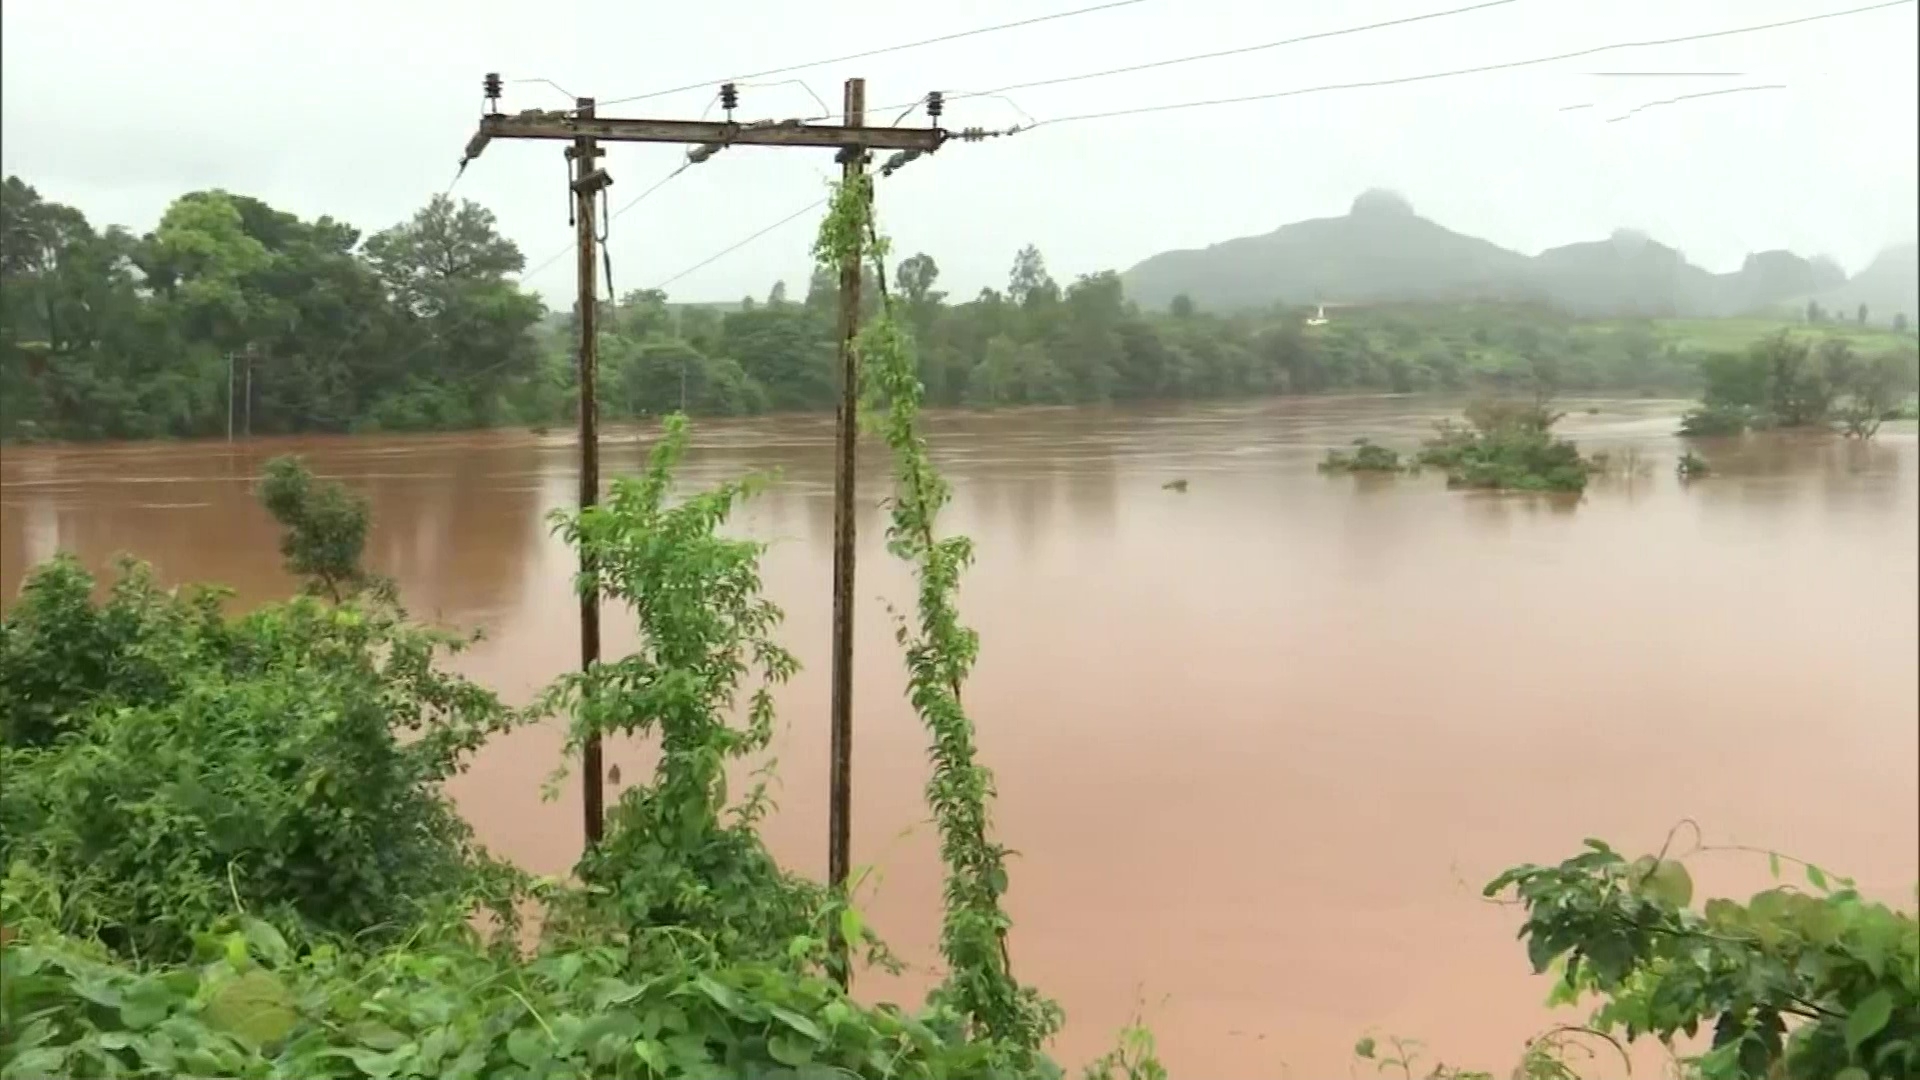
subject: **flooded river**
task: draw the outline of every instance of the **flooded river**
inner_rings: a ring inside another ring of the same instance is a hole
[[[1344,1076],[1353,1039],[1368,1031],[1416,1036],[1450,1061],[1505,1069],[1546,1016],[1510,911],[1478,900],[1477,885],[1513,862],[1562,858],[1589,835],[1652,850],[1678,818],[1695,818],[1712,841],[1771,846],[1855,874],[1868,889],[1910,902],[1917,866],[1917,447],[1911,424],[1866,445],[1825,438],[1762,437],[1712,451],[1718,474],[1684,488],[1673,476],[1675,402],[1579,403],[1563,427],[1585,446],[1643,458],[1643,475],[1599,482],[1577,503],[1447,492],[1439,478],[1328,478],[1313,468],[1323,451],[1360,435],[1409,447],[1447,404],[1381,398],[1262,402],[1149,412],[1070,410],[937,417],[933,445],[957,492],[945,524],[979,543],[961,604],[984,643],[967,701],[1000,788],[997,825],[1011,848],[1016,971],[1063,1001],[1070,1019],[1057,1051],[1070,1062],[1098,1053],[1136,1009],[1155,1030],[1175,1077]],[[286,594],[272,524],[247,489],[267,456],[292,451],[371,496],[377,523],[369,554],[418,614],[486,632],[462,667],[517,701],[577,659],[570,553],[550,537],[544,514],[573,500],[575,447],[566,435],[494,434],[5,450],[0,585],[11,596],[27,566],[64,547],[96,565],[125,550],[155,562],[169,580],[224,580],[250,602]],[[781,695],[779,806],[767,839],[789,866],[824,873],[831,420],[813,417],[698,425],[689,480],[778,468],[781,481],[747,508],[739,527],[768,541],[767,589],[789,612],[783,638],[808,667]],[[882,550],[885,456],[868,447],[860,483],[855,862],[879,867],[869,915],[916,971],[899,981],[864,980],[863,994],[917,995],[936,959],[939,871],[921,800],[925,738],[908,707],[887,604],[911,605],[906,575]],[[455,793],[487,843],[540,871],[563,871],[581,844],[577,796],[541,802],[558,734],[534,728],[491,745]],[[1703,888],[1758,888],[1765,866],[1718,854],[1696,866]],[[605,444],[606,474],[636,470],[650,433],[616,429]],[[609,654],[632,642],[626,622],[610,614]],[[640,750],[615,747],[629,778],[646,768]]]

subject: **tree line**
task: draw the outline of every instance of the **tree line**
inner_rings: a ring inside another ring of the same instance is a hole
[[[10,176],[0,194],[0,439],[214,437],[229,428],[260,433],[436,430],[571,422],[576,394],[573,311],[552,312],[516,280],[526,259],[483,206],[438,196],[402,223],[369,235],[325,215],[309,221],[245,196],[210,190],[180,196],[146,236],[105,228]],[[1088,274],[1062,285],[1030,244],[1017,253],[1005,285],[959,301],[943,291],[935,258],[915,253],[894,265],[884,286],[869,269],[862,303],[870,312],[886,287],[919,345],[917,367],[930,406],[1054,405],[1347,391],[1574,390],[1638,393],[1697,388],[1701,355],[1646,321],[1585,321],[1528,305],[1389,305],[1327,313],[1290,307],[1216,314],[1179,295],[1161,311],[1129,302],[1116,272]],[[836,274],[816,269],[798,298],[780,281],[764,296],[727,304],[678,304],[656,288],[601,302],[601,411],[610,420],[685,412],[720,416],[834,407]]]

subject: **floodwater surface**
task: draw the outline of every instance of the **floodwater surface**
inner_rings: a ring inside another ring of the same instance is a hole
[[[1056,1050],[1069,1063],[1098,1054],[1136,1011],[1154,1030],[1175,1077],[1344,1076],[1354,1038],[1369,1032],[1417,1037],[1448,1062],[1504,1070],[1550,1016],[1515,935],[1518,913],[1479,900],[1478,885],[1514,862],[1557,860],[1594,835],[1636,852],[1657,848],[1677,820],[1691,817],[1713,843],[1770,846],[1856,876],[1865,889],[1908,904],[1920,866],[1917,829],[1917,446],[1910,424],[1869,443],[1775,435],[1710,447],[1716,475],[1685,486],[1673,476],[1675,402],[1580,402],[1562,428],[1586,447],[1641,462],[1574,501],[1448,492],[1439,477],[1325,477],[1314,469],[1323,451],[1362,435],[1410,448],[1448,403],[1376,398],[1274,401],[1156,411],[1048,410],[933,417],[932,444],[956,491],[944,528],[971,534],[980,553],[960,599],[984,646],[965,699],[998,782],[997,829],[1010,848],[1016,973],[1061,1000],[1070,1019]],[[99,567],[124,550],[156,563],[168,581],[221,580],[247,604],[287,594],[272,524],[248,491],[266,457],[291,451],[370,496],[377,522],[368,557],[419,615],[486,633],[459,666],[518,702],[578,659],[571,553],[551,536],[545,515],[575,498],[575,446],[568,435],[499,434],[6,449],[1,474],[0,588],[11,598],[28,566],[64,548]],[[739,531],[769,541],[764,581],[788,614],[781,636],[807,667],[780,695],[778,812],[764,829],[773,851],[796,870],[824,873],[831,519],[830,418],[699,423],[686,481],[777,468],[780,480],[738,516]],[[901,979],[863,978],[862,994],[916,999],[938,965],[939,865],[922,801],[926,737],[908,707],[889,605],[911,607],[909,577],[883,550],[885,454],[864,447],[860,488],[854,862],[876,868],[868,915],[913,969]],[[535,870],[563,873],[582,842],[576,787],[540,800],[561,739],[553,727],[521,730],[488,747],[454,793],[486,843]],[[1749,891],[1765,882],[1764,859],[1713,853],[1695,862],[1702,887]],[[605,439],[603,474],[637,471],[653,432],[622,428]],[[610,748],[629,781],[648,767],[643,747]],[[609,656],[632,645],[631,622],[610,610]]]

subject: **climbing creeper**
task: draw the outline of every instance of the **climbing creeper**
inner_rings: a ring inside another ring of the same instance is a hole
[[[933,773],[925,793],[937,824],[946,871],[941,949],[949,973],[932,1000],[958,1015],[971,1036],[999,1043],[1020,1058],[1031,1059],[1064,1019],[1057,1005],[1014,979],[1006,938],[1010,923],[1000,904],[1008,883],[1004,848],[991,838],[990,808],[995,791],[990,771],[976,762],[974,726],[963,708],[961,689],[978,653],[978,635],[960,622],[955,599],[962,572],[972,563],[972,543],[964,536],[939,537],[935,523],[951,491],[930,460],[918,420],[923,395],[911,339],[896,315],[886,287],[885,262],[890,247],[873,220],[871,178],[857,175],[836,185],[812,252],[820,266],[837,271],[847,254],[862,251],[871,260],[882,298],[876,314],[858,336],[863,426],[883,439],[892,452],[895,477],[887,539],[889,553],[914,565],[917,588],[916,618],[902,619],[895,635],[906,652],[910,700],[929,733]]]

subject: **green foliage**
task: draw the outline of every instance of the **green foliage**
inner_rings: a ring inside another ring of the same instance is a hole
[[[1319,466],[1321,471],[1330,473],[1353,472],[1398,473],[1404,469],[1399,453],[1389,448],[1372,443],[1369,439],[1362,437],[1354,440],[1351,451],[1329,450]]]
[[[1720,437],[1740,435],[1758,423],[1753,409],[1746,405],[1727,403],[1698,405],[1683,415],[1678,431],[1682,437]]]
[[[1818,341],[1781,331],[1755,342],[1745,353],[1718,353],[1702,363],[1704,386],[1701,405],[1684,416],[1679,433],[1685,436],[1735,435],[1751,427],[1801,427],[1837,421],[1850,436],[1869,438],[1877,431],[1882,418],[1908,394],[1920,378],[1920,365],[1909,346],[1882,349],[1863,357],[1845,337],[1829,336]]]
[[[92,713],[145,708],[170,700],[180,692],[186,673],[217,661],[229,648],[228,628],[220,613],[221,592],[203,589],[179,596],[160,590],[147,566],[126,560],[103,602],[94,603],[95,580],[70,556],[61,554],[30,573],[11,612],[0,619],[0,732],[8,748],[44,748],[66,735],[81,734]]]
[[[837,186],[813,247],[818,266],[825,271],[861,249],[872,260],[883,297],[879,312],[862,330],[858,341],[864,418],[893,453],[895,478],[887,537],[890,553],[915,565],[917,619],[901,624],[896,635],[906,651],[910,700],[929,732],[933,773],[925,793],[940,833],[940,851],[946,870],[941,950],[949,971],[932,1000],[963,1018],[969,1034],[1012,1051],[1016,1063],[1031,1068],[1043,1044],[1062,1024],[1059,1008],[1014,978],[1006,937],[1010,922],[1000,903],[1008,885],[1005,849],[991,838],[989,807],[994,794],[991,773],[977,762],[973,725],[962,704],[961,691],[978,651],[978,636],[960,622],[955,599],[962,573],[972,560],[972,542],[961,536],[939,537],[936,520],[951,491],[930,460],[918,420],[924,394],[910,334],[895,316],[893,299],[885,291],[884,264],[889,250],[873,219],[871,179],[862,176]],[[1016,273],[1027,287],[1019,298],[1030,306],[1055,303],[1037,254],[1024,255]]]
[[[430,906],[492,872],[472,846],[468,829],[438,789],[511,716],[491,694],[435,667],[436,656],[459,640],[407,627],[389,609],[326,605],[304,598],[229,621],[219,615],[216,594],[173,595],[157,591],[144,568],[130,568],[99,607],[91,603],[92,580],[64,558],[34,572],[17,607],[5,619],[6,790],[0,798],[0,852],[10,869],[41,876],[59,888],[58,926],[103,940],[122,953],[152,959],[181,958],[190,931],[236,909],[268,913],[303,936],[398,937]]]
[[[1553,867],[1525,865],[1508,870],[1486,886],[1487,896],[1511,895],[1528,912],[1521,934],[1536,972],[1557,968],[1556,1003],[1597,997],[1592,1030],[1667,1041],[1708,1030],[1710,1047],[1688,1061],[1702,1080],[1830,1080],[1904,1076],[1920,1073],[1920,925],[1912,915],[1863,898],[1849,882],[1804,865],[1807,892],[1786,884],[1757,894],[1747,903],[1714,898],[1695,910],[1692,879],[1681,862],[1662,854],[1629,861],[1602,842],[1589,840],[1585,851]]]
[[[1158,1057],[1154,1037],[1145,1025],[1136,1020],[1121,1031],[1115,1047],[1086,1066],[1082,1075],[1083,1080],[1168,1080],[1168,1072]]]
[[[327,596],[336,602],[367,589],[385,590],[390,595],[390,586],[363,570],[361,560],[370,524],[368,500],[336,482],[317,481],[298,458],[283,455],[267,462],[259,489],[260,501],[284,530],[280,547],[288,572],[302,578],[308,592]]]
[[[995,1068],[991,1047],[963,1044],[940,1032],[940,1018],[856,1005],[829,980],[761,965],[635,970],[632,942],[619,934],[542,949],[526,960],[485,946],[460,924],[429,924],[403,945],[372,953],[327,945],[297,954],[269,924],[245,917],[195,935],[193,955],[180,963],[137,970],[81,941],[56,935],[14,905],[6,913],[7,924],[22,931],[0,957],[0,1011],[9,1036],[0,1046],[0,1072],[7,1076],[215,1076],[235,1078],[505,1080],[590,1076],[636,1080],[731,1080],[736,1077],[827,1076],[906,1080],[1013,1077]]]
[[[229,417],[257,432],[434,430],[503,424],[560,425],[574,419],[577,324],[568,312],[549,315],[512,280],[525,261],[482,207],[437,197],[404,222],[367,237],[326,216],[307,222],[248,197],[219,191],[182,195],[148,236],[92,228],[81,214],[8,177],[0,204],[0,229],[11,251],[0,272],[0,439],[201,436],[223,433]],[[918,343],[917,371],[929,406],[1003,406],[1313,393],[1335,390],[1529,392],[1580,389],[1641,393],[1696,388],[1703,354],[1739,350],[1780,326],[1777,320],[1580,319],[1534,303],[1425,301],[1333,309],[1327,325],[1306,326],[1308,297],[1254,307],[1139,296],[1110,271],[1057,282],[1030,244],[1017,253],[1004,288],[949,298],[933,257],[917,253],[898,262],[899,315]],[[603,305],[599,314],[602,417],[612,420],[685,413],[717,415],[834,408],[837,270],[817,271],[801,304],[775,289],[765,304],[675,304],[660,290],[636,290]],[[1908,335],[1829,322],[1819,333],[1852,341],[1864,356],[1912,344]],[[862,293],[869,315],[880,302],[872,286]]]
[[[1418,456],[1419,463],[1444,469],[1450,486],[1500,490],[1579,493],[1584,490],[1593,468],[1574,443],[1553,436],[1551,429],[1561,417],[1542,403],[1482,399],[1466,409],[1467,425],[1444,420]]]
[[[361,242],[357,231],[327,217],[307,222],[248,197],[219,191],[190,192],[171,204],[152,233],[138,238],[116,227],[97,233],[77,210],[48,201],[18,178],[8,177],[0,193],[0,227],[9,253],[0,266],[0,438],[140,438],[218,435],[230,421],[255,432],[468,426],[512,419],[509,399],[531,397],[539,350],[531,332],[542,306],[508,277],[523,266],[518,250],[498,234],[490,214],[475,204],[436,199],[409,221]]]
[[[629,786],[611,813],[605,841],[585,854],[575,872],[589,890],[571,913],[582,920],[607,919],[638,936],[655,927],[688,931],[661,946],[679,951],[690,940],[714,959],[786,960],[796,939],[822,938],[828,904],[824,891],[779,869],[752,828],[764,802],[759,788],[728,815],[725,766],[766,748],[773,730],[772,688],[797,670],[797,662],[770,637],[782,612],[760,595],[758,559],[764,545],[718,535],[735,506],[760,485],[753,477],[667,503],[674,469],[687,450],[686,419],[670,416],[641,476],[616,480],[605,503],[579,511],[555,514],[557,528],[582,556],[578,587],[627,604],[638,622],[639,647],[627,655],[563,677],[542,697],[542,711],[570,714],[569,753],[595,735],[657,735],[660,757],[651,782]],[[743,728],[726,720],[751,677]]]

